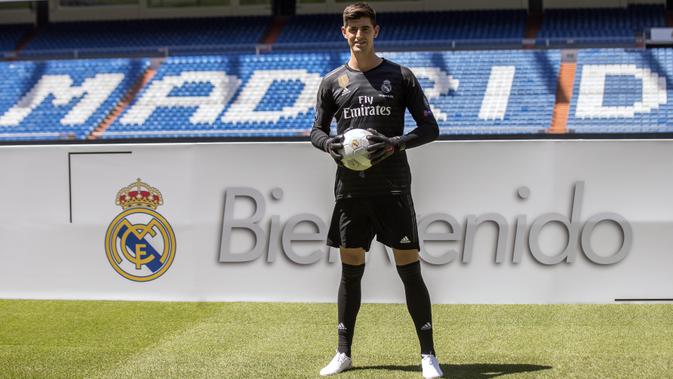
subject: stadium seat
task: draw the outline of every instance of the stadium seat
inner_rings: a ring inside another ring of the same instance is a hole
[[[92,22],[72,22],[52,23],[40,29],[36,37],[27,45],[26,50],[99,49],[154,48],[158,47],[191,48],[197,46],[210,46],[254,44],[260,40],[270,20],[270,17],[259,16],[241,17],[181,19],[139,20]]]
[[[565,43],[568,38],[579,42],[599,44],[614,43],[619,44],[634,43],[637,35],[642,35],[649,27],[666,27],[666,11],[663,5],[631,5],[625,8],[577,9],[549,9],[544,11],[544,20],[538,35],[538,43],[542,43],[548,40],[561,40]]]

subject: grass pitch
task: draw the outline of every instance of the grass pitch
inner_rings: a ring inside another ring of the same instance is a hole
[[[0,377],[17,378],[212,378],[316,378],[320,368],[332,358],[336,344],[336,304],[111,302],[107,301],[32,301],[0,300]],[[630,305],[433,305],[436,349],[446,377],[457,378],[644,378],[673,378],[673,304]],[[404,305],[382,304],[364,304],[360,311],[353,352],[355,367],[337,378],[420,378],[420,360],[415,333]]]

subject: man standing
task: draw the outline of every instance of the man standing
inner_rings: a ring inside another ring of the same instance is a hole
[[[438,126],[418,81],[409,69],[377,56],[373,46],[380,29],[376,22],[375,12],[367,3],[356,3],[346,7],[343,13],[342,33],[350,48],[351,57],[348,63],[329,73],[322,81],[318,91],[315,121],[311,133],[311,140],[314,146],[330,154],[338,164],[335,187],[336,198],[327,244],[339,248],[342,264],[342,275],[338,293],[338,344],[337,353],[329,364],[319,372],[323,376],[336,374],[352,367],[351,348],[357,313],[360,307],[361,291],[360,282],[364,272],[365,255],[375,235],[378,241],[393,248],[398,273],[404,283],[407,307],[415,325],[420,344],[422,369],[424,378],[442,377],[443,373],[436,359],[433,342],[430,299],[420,271],[419,246],[415,212],[410,192],[411,176],[405,150],[433,141],[438,135]],[[341,151],[344,131],[353,128],[367,129],[371,132],[369,152],[373,166],[365,171],[352,171],[341,165]],[[412,131],[404,136],[404,115],[407,108],[418,126]],[[329,137],[331,121],[335,116],[337,121],[337,136]]]

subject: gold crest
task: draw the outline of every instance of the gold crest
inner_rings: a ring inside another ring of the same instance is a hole
[[[349,79],[346,73],[345,75],[341,75],[338,79],[338,83],[341,88],[345,88],[347,87],[349,83]]]
[[[105,237],[105,250],[108,261],[116,272],[127,279],[138,282],[145,282],[153,280],[164,274],[169,268],[174,260],[176,249],[176,238],[173,229],[166,219],[156,211],[157,207],[163,204],[163,196],[159,190],[142,181],[139,177],[135,182],[119,190],[115,199],[115,204],[120,206],[125,210],[114,218],[108,227]]]

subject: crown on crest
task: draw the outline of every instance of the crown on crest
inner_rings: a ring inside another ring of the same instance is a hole
[[[136,207],[144,207],[152,209],[156,209],[158,206],[163,204],[163,198],[161,192],[157,189],[143,182],[138,177],[137,181],[119,190],[117,194],[115,204],[120,206],[124,209]]]

